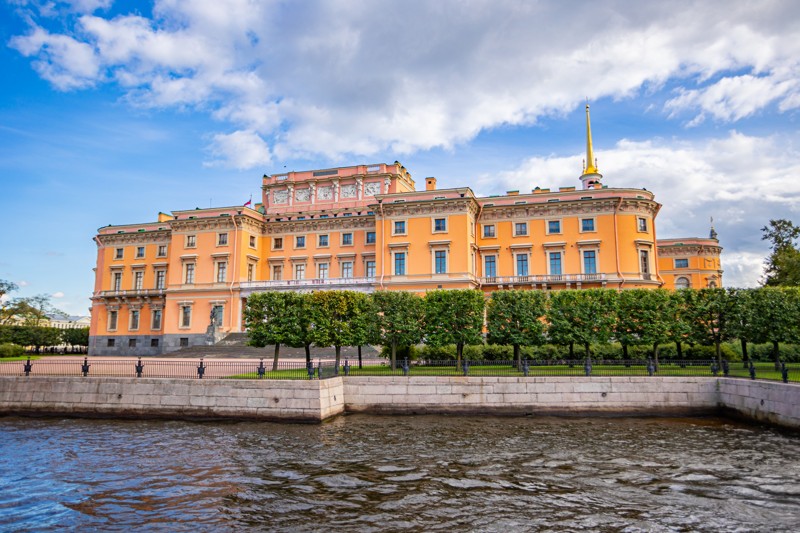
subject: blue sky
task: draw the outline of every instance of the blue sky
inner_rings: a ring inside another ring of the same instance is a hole
[[[0,182],[1,186],[0,277],[20,284],[18,295],[51,294],[55,305],[72,314],[87,314],[96,250],[92,237],[99,226],[152,221],[158,212],[214,205],[236,205],[257,197],[263,173],[401,160],[420,184],[425,176],[437,176],[440,188],[467,185],[480,194],[578,184],[584,145],[583,100],[590,98],[596,155],[608,186],[648,188],[664,206],[658,218],[659,237],[706,236],[712,215],[723,246],[726,285],[757,285],[766,248],[758,230],[772,218],[799,219],[800,8],[794,2],[662,2],[638,6],[622,1],[577,2],[343,0],[323,2],[252,2],[247,0],[123,2],[109,0],[51,1],[7,0],[0,5]]]

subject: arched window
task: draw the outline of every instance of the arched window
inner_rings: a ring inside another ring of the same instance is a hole
[[[709,281],[708,286],[708,287],[714,289],[712,288],[717,288],[717,283],[714,281]]]
[[[688,278],[684,277],[680,277],[675,280],[675,288],[678,289],[682,289],[689,288],[690,286],[690,282]]]

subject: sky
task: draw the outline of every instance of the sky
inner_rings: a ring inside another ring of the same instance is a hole
[[[722,246],[725,286],[757,286],[768,249],[759,230],[772,219],[786,218],[800,224],[800,3],[790,1],[621,1],[449,0],[214,1],[0,0],[0,277],[21,286],[13,296],[51,295],[55,306],[71,314],[88,315],[96,257],[95,233],[100,226],[155,221],[158,212],[259,201],[262,174],[401,160],[422,188],[425,176],[436,176],[439,188],[470,186],[479,196],[579,184],[585,148],[585,101],[590,101],[595,154],[606,186],[648,188],[663,206],[657,218],[658,238],[708,236],[711,216]]]

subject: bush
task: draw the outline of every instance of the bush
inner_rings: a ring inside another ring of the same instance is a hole
[[[396,361],[400,364],[406,357],[410,361],[416,360],[419,356],[419,349],[415,346],[402,347],[398,346],[396,350]],[[389,360],[391,359],[391,346],[385,345],[381,348],[380,356]]]
[[[711,360],[716,359],[716,350],[715,346],[699,345],[693,345],[685,348],[683,352],[685,360]],[[731,346],[730,344],[724,343],[721,346],[721,355],[723,360],[732,361],[741,361],[741,354],[737,353]]]
[[[23,347],[12,343],[4,343],[0,345],[0,358],[13,357],[20,357],[24,355],[25,351]]]

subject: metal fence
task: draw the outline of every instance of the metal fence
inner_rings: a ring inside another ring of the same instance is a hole
[[[398,361],[394,369],[386,361],[370,361],[362,366],[345,359],[339,367],[332,361],[317,360],[308,364],[304,361],[279,361],[276,366],[265,360],[183,360],[127,358],[116,359],[76,358],[55,358],[0,362],[0,376],[65,376],[199,379],[327,379],[338,376],[475,376],[494,377],[619,376],[704,377],[725,376],[749,379],[761,379],[800,383],[800,363],[723,363],[719,365],[714,361],[704,360],[655,362],[651,360],[611,361],[587,360],[517,361],[468,361],[440,360]]]

